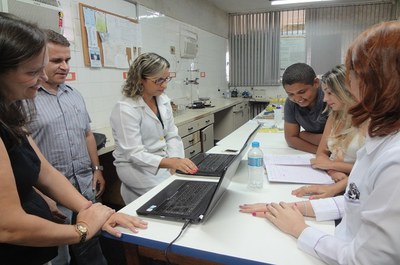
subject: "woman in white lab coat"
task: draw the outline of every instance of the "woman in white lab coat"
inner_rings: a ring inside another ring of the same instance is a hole
[[[184,158],[184,147],[175,125],[170,100],[164,93],[168,83],[171,79],[169,71],[170,65],[166,59],[154,53],[146,53],[139,56],[129,69],[128,76],[123,88],[123,97],[113,108],[110,121],[116,146],[113,155],[115,159],[114,164],[121,182],[121,194],[126,204],[131,202],[167,178],[178,169],[186,173],[196,172],[197,166],[190,160]]]
[[[242,212],[248,212],[256,216],[265,217],[284,232],[298,238],[298,247],[304,251],[320,259],[329,264],[394,264],[400,264],[400,204],[398,199],[400,192],[400,71],[400,21],[392,21],[377,25],[361,34],[352,44],[348,51],[346,59],[347,76],[350,84],[352,94],[357,98],[358,102],[349,112],[352,116],[353,125],[358,127],[369,120],[368,133],[364,146],[357,153],[357,158],[348,180],[348,184],[344,196],[296,203],[265,203],[240,206]],[[327,220],[343,217],[342,221],[336,228],[334,236],[327,234],[307,225],[304,220],[303,215],[314,216],[319,220]]]

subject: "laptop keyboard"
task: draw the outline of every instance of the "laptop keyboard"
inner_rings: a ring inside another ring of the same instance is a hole
[[[173,195],[169,198],[161,205],[157,207],[156,212],[162,214],[175,215],[173,214],[180,215],[184,214],[189,216],[193,211],[212,188],[216,186],[211,183],[201,182],[193,182],[185,184]]]
[[[231,162],[235,157],[236,156],[228,155],[212,154],[208,154],[204,160],[198,165],[198,170],[197,174],[200,174],[205,173],[206,175],[214,173],[215,175],[215,172],[220,173],[218,172],[223,172],[224,170]]]

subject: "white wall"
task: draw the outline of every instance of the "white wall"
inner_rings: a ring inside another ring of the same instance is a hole
[[[140,23],[142,34],[142,52],[155,52],[165,57],[171,64],[170,71],[177,72],[176,77],[169,83],[166,94],[171,98],[179,103],[189,103],[191,99],[190,86],[183,83],[186,77],[190,78],[199,73],[192,73],[188,71],[191,66],[205,73],[206,77],[200,79],[198,89],[200,96],[221,97],[223,93],[217,91],[219,87],[223,92],[227,87],[225,69],[225,56],[227,48],[227,39],[155,12],[143,6],[139,6]],[[72,26],[73,38],[71,49],[72,53],[71,66],[71,72],[76,72],[78,79],[67,83],[79,90],[84,96],[92,121],[92,128],[97,129],[109,127],[109,117],[111,110],[116,102],[121,96],[121,86],[123,82],[123,72],[128,70],[100,68],[102,69],[94,69],[84,66],[82,50],[81,34],[80,30],[78,0],[62,0],[63,9],[73,18],[73,23],[65,23],[67,27]],[[182,59],[179,55],[179,34],[182,28],[198,33],[199,51],[196,59]],[[90,5],[107,11],[126,16],[131,16],[132,4],[122,0],[79,0],[84,4]],[[176,46],[176,55],[170,54],[170,46]],[[197,88],[192,88],[193,99],[197,99]],[[197,13],[199,10],[187,10],[187,12]]]
[[[193,25],[208,32],[227,38],[229,29],[228,14],[218,8],[212,3],[206,0],[125,0],[128,1],[135,1],[144,6],[153,10],[155,10],[179,21]]]

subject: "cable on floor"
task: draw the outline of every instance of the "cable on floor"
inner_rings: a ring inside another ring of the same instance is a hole
[[[168,245],[164,251],[164,255],[167,263],[168,265],[172,265],[168,257],[168,254],[173,243],[182,235],[183,231],[187,228],[190,223],[190,220],[186,220],[184,224],[176,238],[171,241]]]

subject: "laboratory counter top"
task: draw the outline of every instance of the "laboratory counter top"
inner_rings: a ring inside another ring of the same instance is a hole
[[[223,98],[211,98],[211,105],[212,106],[198,109],[191,109],[187,108],[180,114],[174,117],[175,123],[177,127],[181,125],[220,111],[226,109],[243,102],[249,99],[245,98],[238,97],[236,98],[231,98],[227,99]],[[104,128],[94,129],[93,131],[97,133],[101,133],[106,135],[107,140],[105,145],[106,146],[98,150],[98,155],[105,154],[111,152],[115,149],[115,144],[114,139],[112,133],[112,127],[106,127]]]
[[[211,105],[212,106],[203,108],[195,109],[191,109],[187,108],[183,113],[178,115],[174,117],[176,127],[181,125],[195,120],[220,111],[228,108],[243,102],[248,99],[238,97],[236,98],[231,98],[227,99],[223,98],[212,98],[211,101]]]

